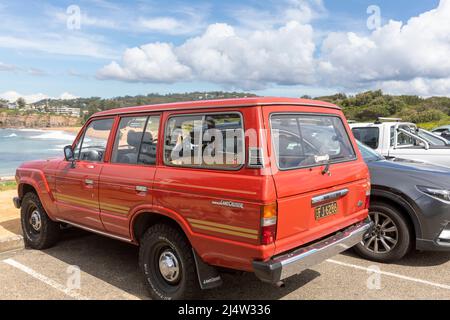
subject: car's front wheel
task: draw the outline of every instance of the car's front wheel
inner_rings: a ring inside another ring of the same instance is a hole
[[[147,288],[152,298],[160,300],[168,300],[191,299],[196,297],[200,290],[192,248],[183,234],[175,228],[166,224],[158,224],[149,228],[145,233],[141,241],[139,257],[139,264],[144,276]]]
[[[60,234],[60,224],[51,220],[48,216],[38,196],[34,192],[29,192],[22,198],[21,215],[21,222],[24,238],[25,246],[34,249],[42,250],[51,247],[58,241]]]
[[[354,248],[359,255],[367,259],[384,263],[392,262],[403,258],[408,252],[411,247],[411,233],[407,222],[398,209],[388,204],[380,202],[377,202],[372,204],[369,210],[369,216],[374,225],[372,232],[366,236],[364,240]]]

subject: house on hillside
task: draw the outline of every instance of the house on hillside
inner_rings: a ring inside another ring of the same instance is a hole
[[[48,106],[46,111],[61,115],[65,115],[73,117],[80,117],[80,113],[81,109],[80,108],[65,106]]]

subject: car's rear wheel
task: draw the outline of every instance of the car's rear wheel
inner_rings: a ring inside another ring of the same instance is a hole
[[[146,231],[141,241],[139,260],[140,267],[144,275],[146,285],[149,293],[153,299],[164,300],[168,300],[191,299],[196,297],[200,290],[196,271],[196,267],[191,246],[181,232],[175,228],[165,224],[159,224],[151,227]]]
[[[372,204],[369,210],[369,216],[374,225],[372,232],[366,236],[364,240],[355,247],[355,251],[364,258],[375,261],[386,263],[395,261],[404,257],[408,252],[411,247],[411,235],[408,223],[398,209],[386,203],[378,202]]]
[[[61,232],[59,223],[52,221],[48,216],[38,196],[34,192],[29,192],[22,198],[21,215],[21,222],[24,238],[25,246],[34,249],[42,250],[51,247],[59,240],[60,232]]]

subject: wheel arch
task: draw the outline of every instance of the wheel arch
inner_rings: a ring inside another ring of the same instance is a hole
[[[416,239],[421,238],[422,234],[422,229],[417,214],[420,213],[420,209],[416,206],[413,200],[403,193],[398,190],[393,189],[389,189],[377,186],[372,186],[371,197],[371,202],[384,202],[389,204],[398,209],[401,214],[404,215],[410,225],[413,229]]]
[[[29,192],[33,192],[37,194],[39,196],[38,192],[35,186],[28,182],[21,182],[18,186],[18,194],[20,198],[24,198],[22,197]]]
[[[141,238],[147,229],[151,226],[158,223],[164,223],[170,225],[175,228],[179,230],[191,244],[191,238],[192,234],[188,225],[184,220],[174,214],[158,210],[153,208],[152,210],[144,210],[133,215],[130,224],[130,230],[133,242],[139,244]]]

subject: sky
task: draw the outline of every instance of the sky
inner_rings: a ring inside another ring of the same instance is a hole
[[[299,97],[305,95],[317,96],[342,92],[351,94],[367,90],[379,89],[392,94],[413,94],[423,96],[450,96],[450,0],[367,0],[307,0],[147,1],[79,0],[62,1],[0,0],[0,98],[13,101],[22,96],[30,103],[44,98],[109,97],[144,94],[218,90],[251,92],[261,95]]]

